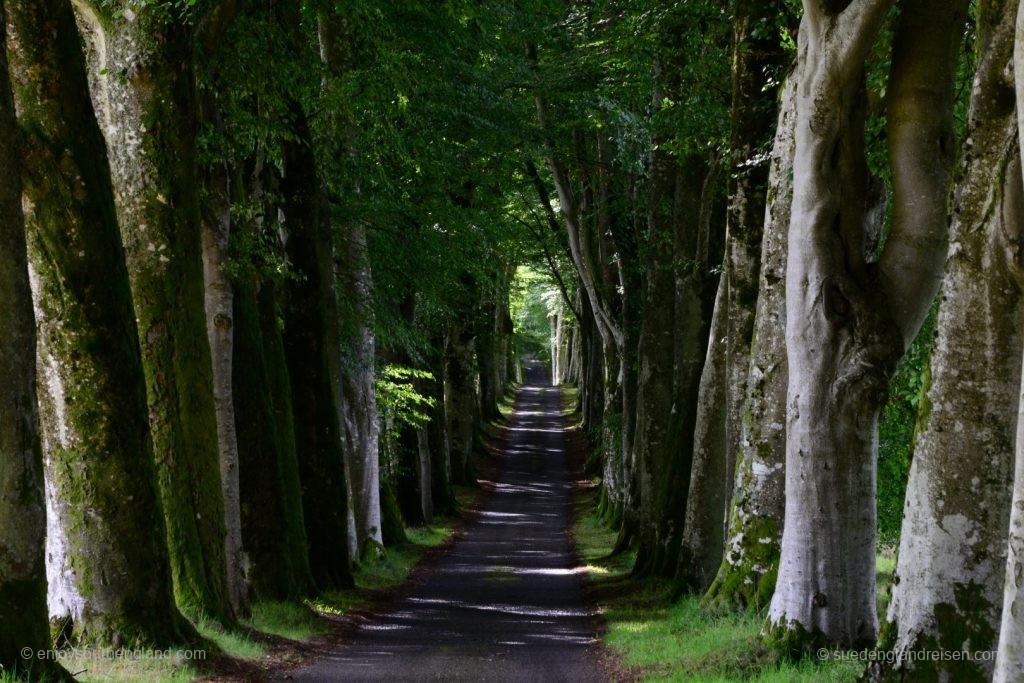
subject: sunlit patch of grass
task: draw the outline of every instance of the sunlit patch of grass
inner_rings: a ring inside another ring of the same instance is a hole
[[[891,599],[891,590],[896,564],[896,548],[886,547],[879,550],[876,560],[876,590],[878,615],[885,615]]]
[[[361,563],[354,575],[355,589],[328,592],[308,602],[311,608],[322,614],[338,616],[366,606],[379,593],[402,585],[407,579],[415,566],[429,549],[442,545],[450,536],[457,520],[449,518],[435,520],[435,525],[407,529],[408,544],[389,548],[380,557],[368,559]],[[461,508],[471,501],[470,492],[474,498],[480,491],[466,487],[456,487],[456,497]]]
[[[617,653],[630,673],[645,680],[692,681],[697,682],[755,681],[765,683],[778,683],[794,681],[844,683],[856,681],[863,671],[863,666],[853,661],[820,661],[814,658],[793,662],[763,648],[759,636],[765,615],[753,612],[708,612],[700,604],[699,596],[685,596],[673,604],[671,582],[661,579],[632,580],[629,575],[634,558],[633,552],[609,557],[617,535],[593,515],[594,495],[579,496],[574,534],[592,594],[607,625],[603,641]]]
[[[499,399],[498,408],[501,415],[507,420],[511,419],[515,413],[516,395],[515,391],[517,387],[511,387],[508,393],[507,393]]]
[[[579,406],[579,391],[578,387],[571,383],[563,383],[561,388],[563,403],[563,416],[573,415]]]
[[[309,606],[299,603],[283,601],[266,601],[254,604],[249,624],[254,630],[294,640],[304,640],[325,633],[328,625]]]

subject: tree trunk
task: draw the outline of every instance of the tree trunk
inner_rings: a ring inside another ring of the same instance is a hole
[[[880,645],[900,653],[912,650],[995,650],[1002,603],[1021,359],[1021,296],[1015,282],[1019,228],[1024,219],[1012,77],[1011,63],[1017,2],[994,2],[978,17],[980,50],[966,135],[970,152],[965,156],[955,196],[950,248],[943,281],[926,395],[919,410],[918,431],[907,489],[893,597]],[[921,676],[955,680],[990,677],[992,661],[907,661],[885,672],[888,677]],[[974,458],[970,471],[963,470],[964,456]]]
[[[693,451],[694,455],[676,580],[679,590],[702,592],[709,586],[721,561],[725,538],[725,510],[727,505],[728,449],[726,434],[728,366],[727,359],[729,311],[726,276],[720,280],[710,332],[708,350],[699,386]]]
[[[676,423],[673,389],[675,350],[674,303],[675,299],[674,248],[675,222],[679,220],[675,199],[675,189],[679,183],[680,169],[676,159],[659,145],[654,152],[651,166],[652,184],[650,204],[644,313],[638,348],[637,418],[632,451],[639,483],[639,500],[637,536],[639,543],[634,572],[640,575],[656,572],[656,567],[665,553],[658,553],[658,529],[663,513],[672,517],[664,522],[670,526],[677,518],[680,524],[683,511],[661,510],[657,505],[657,497],[670,461],[680,450],[681,435],[672,428]],[[661,101],[656,93],[655,102]]]
[[[426,426],[431,468],[431,497],[434,513],[440,515],[454,514],[458,509],[451,485],[452,470],[445,404],[444,373],[444,337],[434,337],[428,346],[427,365],[432,378],[425,382],[424,395],[433,400],[434,404],[428,411],[430,419]]]
[[[285,311],[284,344],[291,385],[296,447],[303,494],[302,499],[311,570],[319,590],[347,587],[352,583],[348,550],[348,504],[337,388],[337,361],[331,348],[338,340],[336,297],[333,281],[333,252],[305,115],[295,103],[298,140],[284,144],[284,175],[281,188],[284,199],[284,226],[289,236],[286,246],[289,260],[301,278],[290,283]]]
[[[249,565],[248,577],[255,597],[262,600],[282,600],[306,597],[314,590],[309,568],[290,404],[290,391],[277,324],[277,312],[271,285],[265,282],[258,293],[251,278],[234,287],[234,373],[233,390],[238,429],[237,435],[241,457],[240,486],[243,541],[248,553]],[[269,309],[272,340],[261,328],[261,306]]]
[[[694,437],[694,464],[688,501],[680,570],[678,577],[682,586],[703,591],[711,583],[722,559],[737,454],[739,448],[759,279],[761,250],[769,169],[767,148],[775,121],[775,88],[785,55],[778,43],[778,22],[783,9],[780,3],[743,0],[733,5],[732,28],[732,54],[731,155],[727,180],[729,203],[727,215],[725,273],[721,279],[698,402],[697,428]]]
[[[39,336],[40,403],[47,471],[47,568],[51,616],[72,620],[74,636],[86,642],[164,646],[198,640],[198,635],[174,606],[170,565],[147,418],[144,378],[124,256],[115,216],[114,197],[103,138],[89,101],[85,66],[71,8],[65,0],[8,0],[9,51],[25,144],[24,193]],[[26,596],[32,589],[30,582],[21,589]]]
[[[224,164],[215,164],[207,174],[207,194],[209,202],[201,222],[202,257],[205,288],[206,326],[212,361],[213,391],[215,404],[221,481],[225,510],[225,550],[229,595],[234,613],[247,618],[251,612],[247,571],[248,560],[243,549],[238,441],[233,396],[233,360],[234,350],[233,288],[226,270],[231,223],[230,190],[227,170]]]
[[[450,448],[452,484],[473,485],[475,477],[472,456],[474,450],[475,430],[478,423],[478,404],[474,382],[473,339],[471,331],[453,325],[447,332],[445,344],[444,402]]]
[[[0,325],[5,341],[0,347],[0,405],[5,406],[0,414],[0,549],[0,624],[0,670],[15,676],[39,678],[70,678],[56,662],[21,657],[23,647],[33,651],[49,649],[50,643],[47,622],[45,548],[46,522],[43,469],[36,393],[35,326],[27,260],[25,225],[21,204],[21,151],[5,51],[0,51]],[[0,1],[0,43],[6,44],[6,17],[4,3]]]
[[[375,384],[376,339],[372,327],[372,280],[365,229],[356,225],[350,231],[344,246],[345,256],[339,269],[342,300],[353,306],[353,322],[346,326],[348,340],[343,345],[349,353],[342,376],[345,401],[345,418],[346,456],[349,460],[350,486],[354,514],[359,556],[363,555],[370,546],[379,548],[382,543],[381,526],[379,440]]]
[[[735,482],[723,561],[704,599],[711,606],[765,608],[772,595],[778,570],[785,501],[785,404],[788,379],[785,340],[785,302],[784,291],[787,235],[789,230],[792,193],[792,172],[795,141],[797,75],[791,72],[783,86],[768,183],[769,200],[764,220],[759,287],[745,396],[745,412],[735,469]]]
[[[79,17],[90,47],[92,98],[107,140],[118,218],[122,233],[142,346],[150,419],[178,604],[191,617],[203,615],[231,624],[236,619],[230,585],[241,591],[245,581],[240,564],[228,565],[225,554],[226,524],[237,533],[239,509],[224,507],[211,357],[205,324],[200,216],[196,184],[195,99],[190,27],[168,17],[157,7],[112,9],[107,5],[78,4]]]
[[[794,188],[786,289],[788,362],[786,508],[778,581],[769,612],[766,637],[784,649],[798,651],[822,642],[854,647],[873,644],[877,630],[875,583],[875,482],[878,416],[895,366],[918,331],[938,287],[945,248],[949,179],[952,156],[953,74],[966,3],[956,2],[938,9],[923,0],[905,3],[894,43],[888,94],[890,163],[893,169],[893,222],[885,247],[877,260],[870,240],[884,214],[867,167],[864,149],[864,63],[892,1],[857,0],[844,8],[806,0],[800,32],[800,84],[798,92]]]
[[[995,683],[1010,683],[1014,681],[1024,680],[1024,591],[1020,591],[1024,583],[1024,381],[1021,382],[1021,392],[1018,396],[1015,448],[1015,467],[1002,604],[1001,626],[999,631],[998,652],[993,679]],[[1018,141],[1020,147],[1024,151],[1024,134],[1020,125],[1024,120],[1024,41],[1015,40],[1013,57],[1017,103]],[[1015,273],[1019,273],[1023,260],[1018,241],[1011,252]],[[1024,34],[1024,12],[1019,9],[1016,19],[1017,36]],[[1019,222],[1017,232],[1013,234],[1020,240]],[[1018,290],[1023,286],[1018,276],[1017,280]]]

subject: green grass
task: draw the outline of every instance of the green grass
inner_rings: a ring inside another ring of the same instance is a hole
[[[670,582],[660,579],[631,580],[628,576],[633,560],[631,552],[608,558],[616,536],[593,515],[594,498],[593,494],[579,497],[576,503],[576,521],[573,531],[591,589],[607,624],[603,642],[617,653],[630,675],[646,680],[688,681],[709,683],[729,681],[843,683],[857,681],[864,667],[852,661],[822,662],[812,657],[795,663],[762,647],[759,636],[765,615],[752,612],[726,612],[710,613],[701,606],[697,596],[686,596],[672,604]],[[879,558],[879,591],[880,604],[885,604],[893,562],[891,555]]]

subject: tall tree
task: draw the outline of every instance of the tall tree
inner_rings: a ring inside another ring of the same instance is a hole
[[[999,631],[998,652],[993,678],[996,683],[1007,683],[1024,678],[1024,593],[1021,589],[1024,582],[1024,394],[1019,394],[1017,408],[1018,412],[1015,439],[1015,467],[1005,572],[1001,623]],[[1015,38],[1013,57],[1017,106],[1019,145],[1024,150],[1024,131],[1020,128],[1024,115],[1024,41]],[[1024,264],[1020,248],[1020,233],[1018,227],[1016,246],[1007,245],[1012,249],[1013,262],[1018,273]],[[1024,35],[1024,13],[1018,8],[1016,19],[1016,36]],[[1024,191],[1019,184],[1016,191]]]
[[[240,536],[231,539],[232,554],[228,565],[226,529],[240,535],[239,507],[224,508],[212,364],[206,326],[200,207],[196,179],[196,106],[193,35],[189,22],[158,4],[90,2],[77,3],[81,23],[87,30],[93,101],[106,136],[119,223],[123,238],[139,328],[151,424],[178,603],[190,616],[206,615],[231,624],[246,605]]]
[[[5,624],[0,636],[0,670],[39,677],[63,673],[57,663],[22,658],[23,647],[35,652],[49,648],[44,552],[46,529],[42,456],[36,395],[35,328],[27,261],[25,227],[21,204],[21,153],[5,50],[0,50],[0,323],[5,335],[0,347],[0,375],[3,379],[0,420],[0,601],[0,623]],[[0,1],[0,44],[6,45],[6,11]]]
[[[90,102],[85,65],[70,3],[66,0],[11,0],[7,2],[11,67],[25,145],[24,195],[26,199],[30,262],[34,272],[41,366],[40,400],[50,497],[48,529],[51,616],[73,621],[73,635],[86,642],[149,644],[160,647],[199,639],[174,604],[165,528],[159,497],[147,415],[144,376],[124,254],[118,230],[110,172],[102,135]]]
[[[964,155],[955,194],[949,254],[944,274],[926,395],[922,403],[905,504],[893,597],[880,646],[900,652],[924,649],[990,650],[996,647],[1002,603],[1021,359],[1021,295],[1015,280],[1019,273],[1019,227],[1024,220],[1012,71],[1017,1],[987,3],[978,9],[978,65],[973,81],[966,137],[970,152]],[[991,674],[991,661],[906,661],[894,665],[891,676],[986,678]],[[971,472],[962,470],[965,453],[975,458]]]
[[[768,183],[770,197],[765,217],[758,296],[745,397],[745,413],[735,468],[735,482],[723,561],[704,599],[709,605],[763,608],[768,604],[775,588],[785,508],[785,465],[786,455],[785,422],[787,380],[784,289],[786,262],[786,245],[790,221],[795,143],[797,73],[790,73],[782,89]]]
[[[741,444],[742,423],[758,293],[765,208],[768,192],[770,145],[775,122],[777,89],[786,54],[779,43],[785,6],[779,1],[736,0],[732,4],[732,97],[727,186],[728,202],[724,277],[720,279],[707,356],[702,376],[694,441],[694,464],[687,506],[679,577],[681,584],[703,591],[712,581],[722,559],[735,464]]]
[[[893,179],[893,220],[881,256],[871,252],[869,235],[879,233],[881,214],[864,153],[865,61],[892,2],[888,0],[805,0],[799,39],[800,61],[793,199],[786,286],[788,389],[785,521],[778,579],[769,614],[769,637],[794,650],[818,640],[852,646],[873,643],[877,632],[875,593],[875,477],[878,417],[888,383],[898,362],[919,329],[938,288],[945,252],[950,168],[953,160],[953,76],[966,2],[935,6],[919,0],[902,4],[888,87],[888,140]]]
[[[373,276],[368,252],[369,248],[365,225],[357,220],[338,228],[336,255],[339,303],[342,313],[341,346],[344,350],[340,369],[342,425],[344,435],[348,488],[353,519],[352,551],[357,559],[370,547],[379,548],[382,543],[380,494],[379,425],[374,387],[376,346],[373,312]],[[359,155],[354,143],[356,123],[348,110],[342,78],[361,56],[353,20],[346,22],[333,1],[320,2],[318,10],[318,36],[326,73],[322,96],[333,113],[321,124],[336,127],[329,139],[339,139],[341,143],[331,157],[351,158]],[[361,193],[358,182],[348,176],[336,183],[355,197]]]

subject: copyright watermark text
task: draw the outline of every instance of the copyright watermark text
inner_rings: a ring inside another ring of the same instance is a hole
[[[819,660],[826,661],[842,661],[875,662],[892,665],[904,662],[939,662],[962,661],[976,661],[981,662],[994,661],[997,654],[995,650],[981,650],[977,651],[959,650],[858,650],[850,651],[824,648],[820,648],[816,654]]]
[[[22,659],[29,660],[58,661],[57,662],[90,660],[121,661],[169,660],[180,661],[202,661],[206,659],[207,651],[200,649],[181,649],[169,648],[165,649],[139,648],[83,648],[71,647],[60,649],[36,649],[25,647],[20,652]]]

